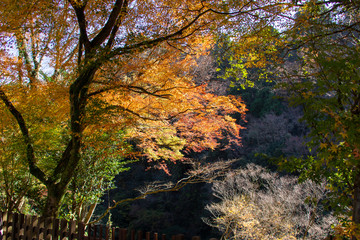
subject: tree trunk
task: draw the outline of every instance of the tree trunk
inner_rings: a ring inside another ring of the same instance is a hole
[[[353,213],[352,220],[353,224],[359,225],[360,223],[360,173],[358,172],[355,177],[354,181],[353,204]],[[357,236],[352,236],[352,240],[357,240],[359,239],[355,237]],[[357,230],[358,232],[358,229]]]
[[[50,217],[57,218],[58,216],[60,206],[63,196],[64,198],[66,188],[59,188],[58,185],[49,185],[51,186],[47,186],[48,195],[47,197],[45,206],[43,210],[43,217]]]

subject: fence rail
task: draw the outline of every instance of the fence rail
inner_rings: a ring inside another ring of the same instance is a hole
[[[101,225],[86,225],[82,223],[77,223],[74,221],[69,221],[50,218],[45,218],[15,213],[4,212],[0,212],[0,240],[13,240],[17,239],[30,240],[105,240],[166,240],[167,236],[163,234],[131,230],[129,230],[122,228],[118,228]],[[181,234],[171,236],[171,240],[184,240],[184,235]],[[201,240],[199,236],[194,236],[191,240]]]

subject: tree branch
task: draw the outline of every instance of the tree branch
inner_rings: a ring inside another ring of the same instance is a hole
[[[171,34],[151,40],[143,41],[142,42],[127,46],[114,49],[110,54],[108,54],[107,58],[110,58],[115,56],[133,52],[135,50],[144,50],[155,46],[165,41],[170,40],[175,37],[182,35],[189,28],[196,23],[199,18],[208,13],[212,11],[208,9],[200,13],[190,22],[175,32]]]
[[[153,96],[160,98],[168,99],[171,95],[172,94],[157,94],[157,93],[162,91],[162,92],[174,89],[176,87],[162,90],[156,90],[152,92],[142,87],[136,86],[117,85],[115,86],[113,86],[106,88],[101,89],[88,94],[88,97],[92,97],[99,94],[109,91],[117,89],[122,88],[129,90],[136,93],[145,94]]]
[[[141,199],[145,199],[147,196],[159,193],[178,191],[184,187],[189,184],[212,182],[221,177],[224,177],[229,170],[231,166],[236,160],[230,161],[219,161],[214,163],[208,164],[204,166],[197,162],[198,163],[190,162],[193,166],[192,169],[187,172],[187,177],[181,179],[175,183],[169,182],[165,183],[153,182],[147,185],[143,188],[138,190],[140,193],[140,195],[136,197],[123,199],[114,203],[114,205],[107,208],[105,212],[97,219],[89,223],[90,224],[98,223],[101,219],[105,217],[111,210],[115,208],[120,204]]]
[[[57,165],[55,169],[54,170],[53,175],[51,178],[52,181],[55,182],[60,178],[59,173],[60,173],[64,171],[63,169],[68,165],[71,153],[72,147],[73,147],[72,140],[70,140],[65,150],[62,155],[62,156]]]
[[[86,3],[79,5],[76,1],[72,0],[69,0],[70,3],[74,9],[77,17],[78,23],[80,30],[80,43],[84,44],[86,53],[87,52],[89,52],[91,48],[91,44],[88,38],[88,36],[86,28],[86,20],[84,12],[85,6],[86,8]]]
[[[120,14],[116,22],[114,27],[113,28],[108,41],[106,46],[108,47],[106,48],[111,48],[115,39],[115,37],[123,18],[127,12],[128,2],[128,0],[125,0],[122,6]]]
[[[38,178],[41,182],[46,183],[48,182],[47,178],[45,174],[41,169],[36,166],[36,160],[33,147],[31,141],[29,134],[29,132],[24,119],[21,114],[15,107],[8,98],[5,93],[1,88],[0,90],[0,99],[3,101],[7,108],[9,110],[16,120],[19,126],[23,136],[24,141],[26,145],[26,154],[27,160],[31,174]]]
[[[118,0],[116,0],[116,1],[108,19],[106,23],[97,36],[95,36],[91,42],[91,46],[93,47],[97,47],[101,45],[109,36],[117,22],[119,16],[122,11],[123,8],[127,6],[128,1]]]

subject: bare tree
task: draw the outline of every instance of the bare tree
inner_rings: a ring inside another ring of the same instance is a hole
[[[317,184],[309,180],[299,183],[298,178],[293,176],[281,176],[255,164],[248,164],[246,168],[233,171],[229,173],[223,181],[216,182],[213,186],[214,195],[222,201],[207,205],[206,209],[210,211],[212,217],[204,220],[209,225],[219,229],[223,234],[223,239],[257,239],[261,240],[284,239],[322,239],[326,237],[331,230],[331,225],[336,223],[336,218],[324,209],[322,204],[324,199],[328,192],[325,187],[326,183]]]

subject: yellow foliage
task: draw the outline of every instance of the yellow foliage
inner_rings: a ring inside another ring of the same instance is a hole
[[[218,226],[223,226],[225,239],[231,236],[235,239],[271,240],[279,239],[294,240],[296,239],[294,233],[293,227],[291,224],[287,223],[282,220],[283,217],[281,212],[273,212],[268,218],[264,219],[262,215],[263,208],[251,202],[247,196],[243,195],[237,195],[231,200],[225,199],[217,208],[222,214],[214,220]]]
[[[335,233],[335,239],[336,239],[340,240],[344,238],[342,237],[346,237],[350,238],[355,237],[356,239],[360,239],[360,225],[344,219],[344,221],[334,227]]]

